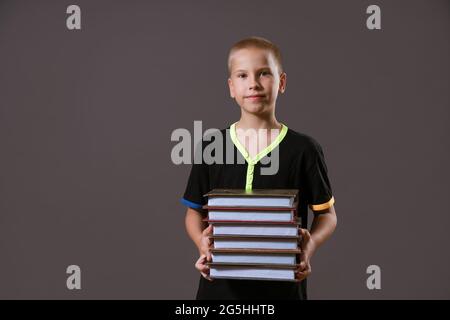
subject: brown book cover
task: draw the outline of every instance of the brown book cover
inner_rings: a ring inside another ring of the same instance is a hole
[[[204,205],[202,208],[206,210],[227,211],[293,211],[295,216],[296,215],[298,203],[296,202],[295,202],[292,207],[266,207],[244,206],[212,206]]]
[[[248,224],[255,225],[300,225],[301,223],[300,219],[299,218],[295,220],[291,221],[257,221],[237,220],[211,220],[207,218],[201,220],[203,221],[212,224],[212,225],[217,224],[241,224],[246,225],[244,224],[250,225]]]
[[[301,235],[293,236],[270,236],[250,235],[212,235],[208,237],[213,240],[216,239],[238,240],[252,240],[264,238],[266,240],[273,240],[278,241],[276,240],[282,241],[288,239],[296,239],[301,240]]]
[[[209,250],[213,253],[223,253],[244,254],[298,254],[302,253],[300,249],[254,249],[232,248],[212,248]]]
[[[206,266],[207,265],[211,267],[218,267],[223,266],[228,267],[226,266],[235,267],[242,267],[244,266],[262,268],[269,268],[290,269],[297,269],[299,265],[299,264],[292,265],[282,264],[270,264],[250,263],[232,263],[212,262],[206,262]]]
[[[240,189],[214,189],[204,195],[204,197],[224,197],[228,196],[237,197],[235,196],[242,197],[292,197],[296,198],[298,194],[299,190],[297,189],[254,189],[250,190]]]

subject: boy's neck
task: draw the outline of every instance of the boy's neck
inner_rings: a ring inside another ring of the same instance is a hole
[[[236,124],[236,128],[245,130],[248,129],[268,129],[266,130],[273,129],[277,129],[281,130],[282,126],[277,120],[274,114],[267,117],[263,117],[257,116],[250,114],[242,114],[240,120]]]

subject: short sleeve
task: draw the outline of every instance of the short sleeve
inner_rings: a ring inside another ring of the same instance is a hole
[[[208,165],[202,161],[202,163],[197,164],[193,162],[191,169],[184,194],[181,200],[181,203],[186,206],[196,210],[201,213],[203,212],[202,208],[206,203],[206,199],[202,196],[208,192],[209,192],[209,174]],[[200,151],[197,148],[196,152]]]
[[[313,212],[324,210],[330,208],[335,202],[332,192],[331,185],[328,176],[328,172],[322,148],[314,139],[312,145],[306,153],[304,157],[305,162],[303,175],[304,179],[304,188],[306,195],[308,205]]]

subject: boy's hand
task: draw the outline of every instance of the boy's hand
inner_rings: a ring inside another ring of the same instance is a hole
[[[299,267],[295,270],[296,277],[296,281],[300,282],[310,275],[312,271],[310,263],[310,259],[315,251],[315,245],[308,230],[306,229],[300,229],[301,241],[301,250]]]
[[[204,229],[201,236],[199,250],[200,256],[198,260],[196,261],[195,266],[196,268],[201,274],[204,278],[210,281],[213,281],[213,279],[209,277],[209,267],[205,263],[212,260],[210,250],[211,244],[211,240],[209,237],[212,233],[212,225],[210,225]]]
[[[209,266],[206,265],[207,259],[206,260],[206,255],[201,255],[195,264],[196,269],[199,271],[204,278],[210,281],[214,281],[213,280],[209,275]]]
[[[203,230],[200,241],[199,251],[200,255],[205,255],[207,259],[207,261],[211,261],[211,255],[210,250],[211,244],[211,240],[209,237],[212,233],[212,225],[209,225],[208,227]]]

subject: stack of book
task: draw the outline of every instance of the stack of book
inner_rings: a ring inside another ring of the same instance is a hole
[[[299,234],[298,229],[301,222],[297,214],[298,189],[256,189],[249,191],[238,189],[215,189],[204,195],[209,198],[206,206],[202,207],[208,211],[208,218],[204,220],[212,225],[212,240],[213,246],[211,250],[212,261],[208,263],[211,278],[292,281],[296,281],[294,272],[298,264],[299,244]]]

